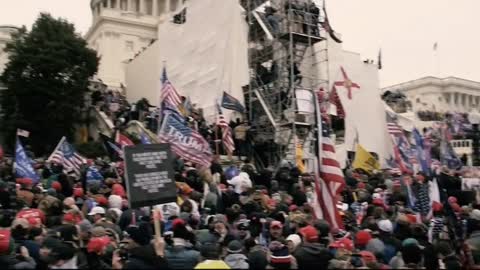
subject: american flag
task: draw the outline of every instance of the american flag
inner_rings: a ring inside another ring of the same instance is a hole
[[[168,79],[166,69],[164,66],[161,79],[162,85],[162,87],[160,97],[160,102],[164,104],[167,104],[177,109],[179,105],[182,104],[181,97],[176,90],[172,84]]]
[[[76,152],[72,145],[68,143],[65,137],[62,138],[57,146],[54,151],[47,160],[47,162],[51,162],[63,165],[64,169],[64,173],[67,173],[73,171],[76,176],[80,176],[80,170],[82,165],[87,163],[86,159]]]
[[[330,133],[326,118],[321,116],[321,122],[319,128],[322,132],[319,136],[321,136],[320,140],[321,144],[318,149],[319,153],[319,167],[320,177],[317,177],[316,181],[315,196],[321,209],[321,213],[323,214],[323,218],[330,224],[332,228],[343,228],[343,223],[339,213],[336,208],[337,202],[338,202],[337,197],[344,188],[345,184],[343,173],[336,158],[335,147],[330,137]],[[319,218],[320,212],[313,206],[317,218]]]
[[[387,114],[387,129],[389,133],[390,134],[395,136],[396,135],[403,135],[403,128],[399,125],[396,122],[395,118],[389,115],[388,111]]]
[[[218,113],[217,126],[221,128],[222,130],[222,141],[225,148],[225,149],[229,155],[231,155],[235,149],[235,147],[232,135],[232,131],[225,118],[219,105],[218,108]]]
[[[161,143],[168,143],[171,145],[172,151],[182,158],[197,164],[203,167],[209,168],[211,163],[212,157],[210,146],[199,132],[189,127],[185,121],[181,116],[174,113],[169,113],[164,120],[158,136]]]

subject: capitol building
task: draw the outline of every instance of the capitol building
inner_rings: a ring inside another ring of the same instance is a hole
[[[157,40],[159,25],[166,21],[178,10],[182,8],[185,0],[92,0],[90,4],[93,19],[92,24],[85,37],[90,47],[96,50],[101,59],[97,76],[110,88],[115,89],[119,89],[126,84],[125,76],[127,64],[137,55],[148,47]]]

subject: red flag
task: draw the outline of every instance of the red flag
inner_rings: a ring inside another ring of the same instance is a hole
[[[128,137],[124,135],[119,132],[117,132],[115,142],[122,147],[122,148],[126,146],[131,146],[135,144],[128,138]]]
[[[4,156],[4,151],[1,145],[0,148],[0,160],[2,160]]]

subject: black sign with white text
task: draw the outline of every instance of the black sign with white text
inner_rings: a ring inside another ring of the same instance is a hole
[[[176,202],[176,185],[174,179],[174,173],[172,163],[172,156],[169,144],[147,144],[145,145],[128,146],[124,148],[126,172],[126,185],[128,194],[129,204],[131,208],[136,208],[146,206],[151,206],[164,203]]]

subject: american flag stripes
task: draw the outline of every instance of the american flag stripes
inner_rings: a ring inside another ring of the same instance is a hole
[[[209,168],[212,160],[212,154],[208,143],[199,132],[189,127],[182,117],[173,113],[168,113],[165,117],[159,133],[159,140],[163,143],[168,143],[171,145],[172,151],[182,158],[197,164],[205,168]]]
[[[320,206],[323,217],[331,226],[331,228],[343,228],[343,223],[339,213],[336,208],[337,202],[338,202],[337,198],[345,186],[344,176],[336,157],[335,148],[334,144],[330,137],[330,133],[328,124],[326,118],[321,117],[321,122],[319,122],[319,130],[321,130],[319,141],[320,143],[318,151],[319,151],[319,177],[316,178],[315,196]],[[314,206],[315,213],[318,219],[319,218],[318,213]]]
[[[219,105],[218,108],[218,113],[217,126],[221,128],[222,132],[222,141],[226,151],[229,155],[233,154],[234,149],[235,151],[235,146],[232,135],[232,131],[225,118]]]
[[[398,135],[403,135],[403,128],[399,125],[396,122],[394,118],[395,117],[390,116],[388,112],[387,113],[387,129],[389,133],[390,134],[395,136]]]
[[[86,159],[76,152],[72,145],[67,142],[66,137],[62,137],[62,138],[57,146],[54,151],[46,161],[51,162],[63,165],[65,174],[73,171],[76,176],[80,176],[80,170],[82,165],[87,163]]]
[[[160,102],[166,104],[167,104],[175,108],[179,108],[177,107],[182,104],[181,97],[176,90],[172,84],[168,79],[166,71],[166,69],[164,66],[161,79],[162,85],[162,87],[160,95]]]

